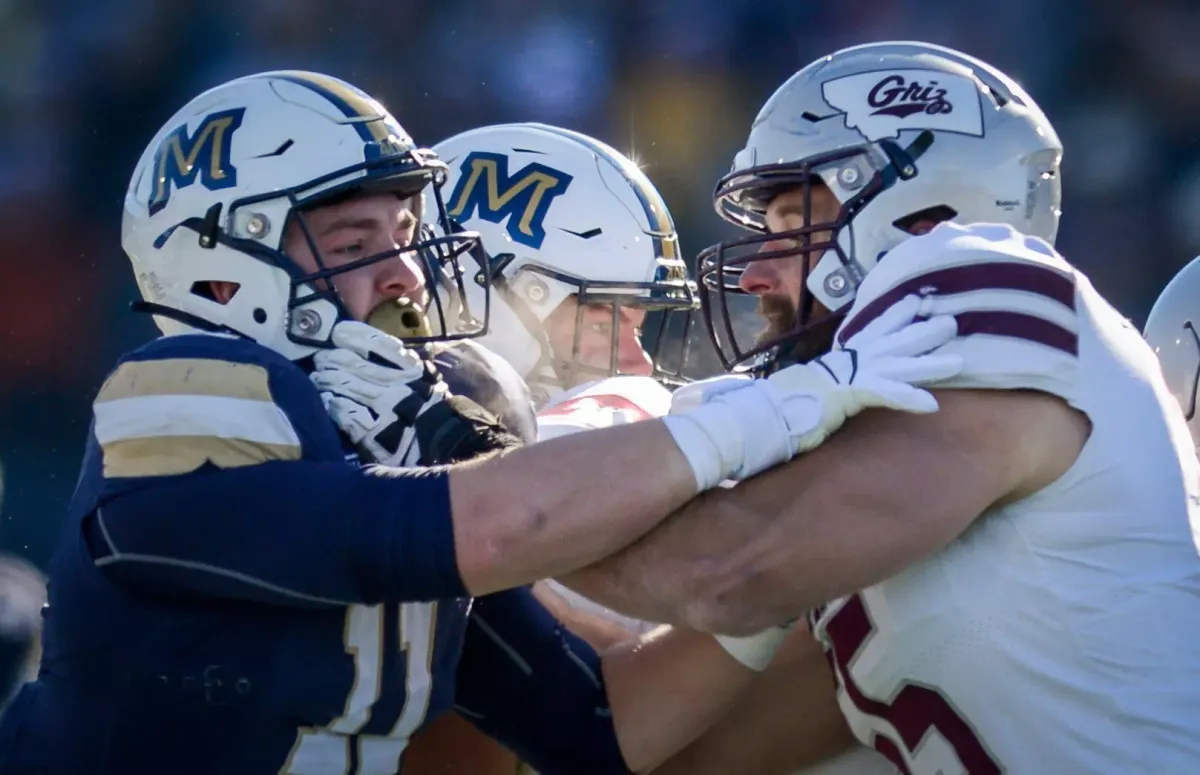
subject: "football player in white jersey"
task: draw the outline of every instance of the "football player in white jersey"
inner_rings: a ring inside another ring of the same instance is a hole
[[[861,327],[917,294],[923,314],[954,314],[959,336],[943,349],[963,356],[965,371],[935,387],[942,411],[925,417],[865,413],[813,454],[692,502],[632,547],[566,579],[570,586],[627,614],[717,631],[742,632],[804,612],[835,676],[836,691],[815,657],[808,678],[795,673],[657,772],[738,772],[752,753],[772,772],[818,759],[857,737],[907,773],[1194,773],[1200,771],[1200,510],[1200,471],[1184,417],[1144,339],[1053,247],[1059,221],[1061,144],[1053,127],[1029,95],[1001,71],[959,52],[922,43],[892,41],[840,50],[801,69],[767,101],[714,197],[719,213],[755,234],[704,250],[697,271],[715,340],[730,364],[760,356],[759,366],[775,368],[833,340],[839,348]],[[727,295],[739,291],[758,296],[769,330],[753,343],[738,342],[724,323]],[[704,401],[738,379],[727,377],[676,391]]]
[[[670,407],[669,386],[681,381],[692,311],[700,306],[680,253],[678,236],[663,197],[633,161],[601,141],[573,131],[535,122],[488,126],[466,131],[437,144],[433,149],[448,166],[446,212],[461,227],[480,234],[492,264],[489,330],[478,341],[513,365],[526,380],[534,397],[540,439],[666,415]],[[436,766],[439,773],[468,772],[483,775],[513,772],[516,760],[454,716],[447,716],[414,741],[407,764],[417,775]],[[618,614],[548,579],[533,587],[540,600],[575,632],[597,647],[606,647],[654,629],[658,625]],[[470,309],[482,310],[488,302],[481,283],[464,282]],[[649,347],[643,344],[642,327],[653,314]]]
[[[1196,327],[1200,313],[1200,257],[1191,261],[1175,275],[1157,299],[1147,319],[1143,335],[1158,357],[1166,383],[1183,410],[1195,444],[1200,448],[1200,425],[1197,421],[1197,391],[1200,384],[1200,334]]]

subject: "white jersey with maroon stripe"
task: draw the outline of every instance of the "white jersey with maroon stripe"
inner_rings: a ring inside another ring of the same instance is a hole
[[[670,409],[671,395],[664,387],[649,377],[631,376],[615,376],[576,387],[557,396],[537,414],[539,441],[582,431],[596,429],[665,416]],[[642,634],[650,631],[659,625],[628,617],[613,611],[551,580],[546,583],[573,607],[601,617],[618,624],[635,633]]]
[[[601,428],[665,416],[670,410],[671,394],[663,386],[649,377],[635,376],[614,376],[579,386],[556,396],[537,412],[539,441],[584,430]]]
[[[826,646],[839,681],[839,702],[856,736],[914,775],[1000,773],[1200,773],[1200,470],[1183,416],[1163,382],[1155,357],[1134,328],[1095,291],[1088,280],[1041,240],[1022,236],[1006,226],[945,224],[894,249],[865,279],[837,338],[840,343],[909,292],[925,296],[924,314],[954,313],[960,336],[945,347],[965,357],[965,371],[939,388],[1037,389],[1060,397],[1091,420],[1092,433],[1076,462],[1059,480],[1026,499],[986,513],[948,547],[888,580],[813,612],[814,631]],[[930,471],[927,486],[937,487],[937,471]]]

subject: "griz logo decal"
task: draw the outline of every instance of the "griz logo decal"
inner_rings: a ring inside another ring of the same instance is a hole
[[[870,115],[885,115],[903,118],[922,112],[928,115],[947,114],[953,112],[954,105],[946,98],[947,90],[939,87],[937,81],[930,81],[926,85],[917,80],[907,81],[903,75],[893,74],[882,79],[871,89],[867,96],[867,102],[874,110]]]
[[[832,79],[821,84],[822,96],[833,109],[844,115],[846,127],[856,131],[869,141],[898,137],[900,132],[929,130],[981,137],[984,133],[980,83],[970,75],[930,69],[904,69],[867,71]]]

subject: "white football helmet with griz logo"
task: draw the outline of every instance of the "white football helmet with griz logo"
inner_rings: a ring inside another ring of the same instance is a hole
[[[847,48],[817,60],[797,72],[770,97],[755,119],[744,149],[737,153],[730,172],[715,186],[714,205],[721,217],[755,235],[721,242],[701,252],[696,266],[710,332],[727,368],[797,342],[818,323],[820,309],[835,314],[848,310],[864,277],[886,253],[916,233],[912,227],[921,222],[1002,223],[1054,244],[1060,215],[1062,143],[1042,110],[1014,80],[989,64],[952,49],[920,42],[881,42]],[[806,269],[794,331],[744,344],[730,321],[728,293],[740,293],[739,278],[750,262],[804,256]],[[767,205],[777,193],[817,183],[825,185],[841,205],[834,219],[813,219],[809,203],[804,227],[773,235],[764,223]]]

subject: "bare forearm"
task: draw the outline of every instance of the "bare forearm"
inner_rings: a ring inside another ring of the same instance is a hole
[[[796,611],[770,619],[757,616],[747,621],[712,621],[710,602],[733,565],[752,564],[752,556],[766,547],[776,519],[776,508],[758,508],[744,498],[731,498],[729,490],[716,490],[699,496],[658,525],[653,531],[622,550],[587,567],[560,577],[558,581],[582,594],[625,615],[697,629],[706,629],[743,636],[784,621]]]
[[[1018,453],[1028,450],[1021,429],[1045,427],[1068,439],[1073,429],[1056,426],[1042,395],[1019,396],[990,391],[949,391],[939,394],[940,412],[923,416],[881,411],[863,412],[817,450],[728,489],[713,490],[692,501],[641,540],[616,555],[561,580],[569,587],[625,614],[736,635],[754,632],[890,577],[948,543],[992,505],[1013,494],[1030,466]],[[1049,466],[1037,487],[1062,473]],[[938,486],[918,485],[935,477]],[[1062,409],[1050,398],[1049,410]]]
[[[839,437],[809,456],[783,465],[729,489],[714,490],[690,502],[644,538],[616,554],[559,580],[567,586],[622,613],[724,634],[746,635],[788,620],[834,598],[858,590],[902,567],[904,558],[889,558],[869,545],[883,531],[894,532],[901,528],[904,514],[891,508],[892,498],[863,497],[858,483],[868,476],[891,478],[881,466],[870,472],[827,469]],[[842,483],[837,489],[829,486],[835,475]]]
[[[450,493],[459,570],[467,590],[476,595],[520,585],[582,567],[627,546],[696,494],[697,486],[691,467],[661,422],[644,422],[568,436],[521,448],[487,460],[454,468],[450,476]]]
[[[836,755],[853,743],[853,738],[837,704],[833,680],[824,654],[807,629],[796,629],[767,670],[754,678],[751,685],[722,718],[694,742],[654,770],[655,775],[721,775],[732,772],[760,775],[787,775]]]
[[[675,630],[653,635],[640,643],[619,646],[605,652],[602,663],[607,694],[620,747],[626,763],[634,772],[646,772],[688,745],[719,719],[747,688],[756,674],[730,657],[711,636],[693,631]]]

